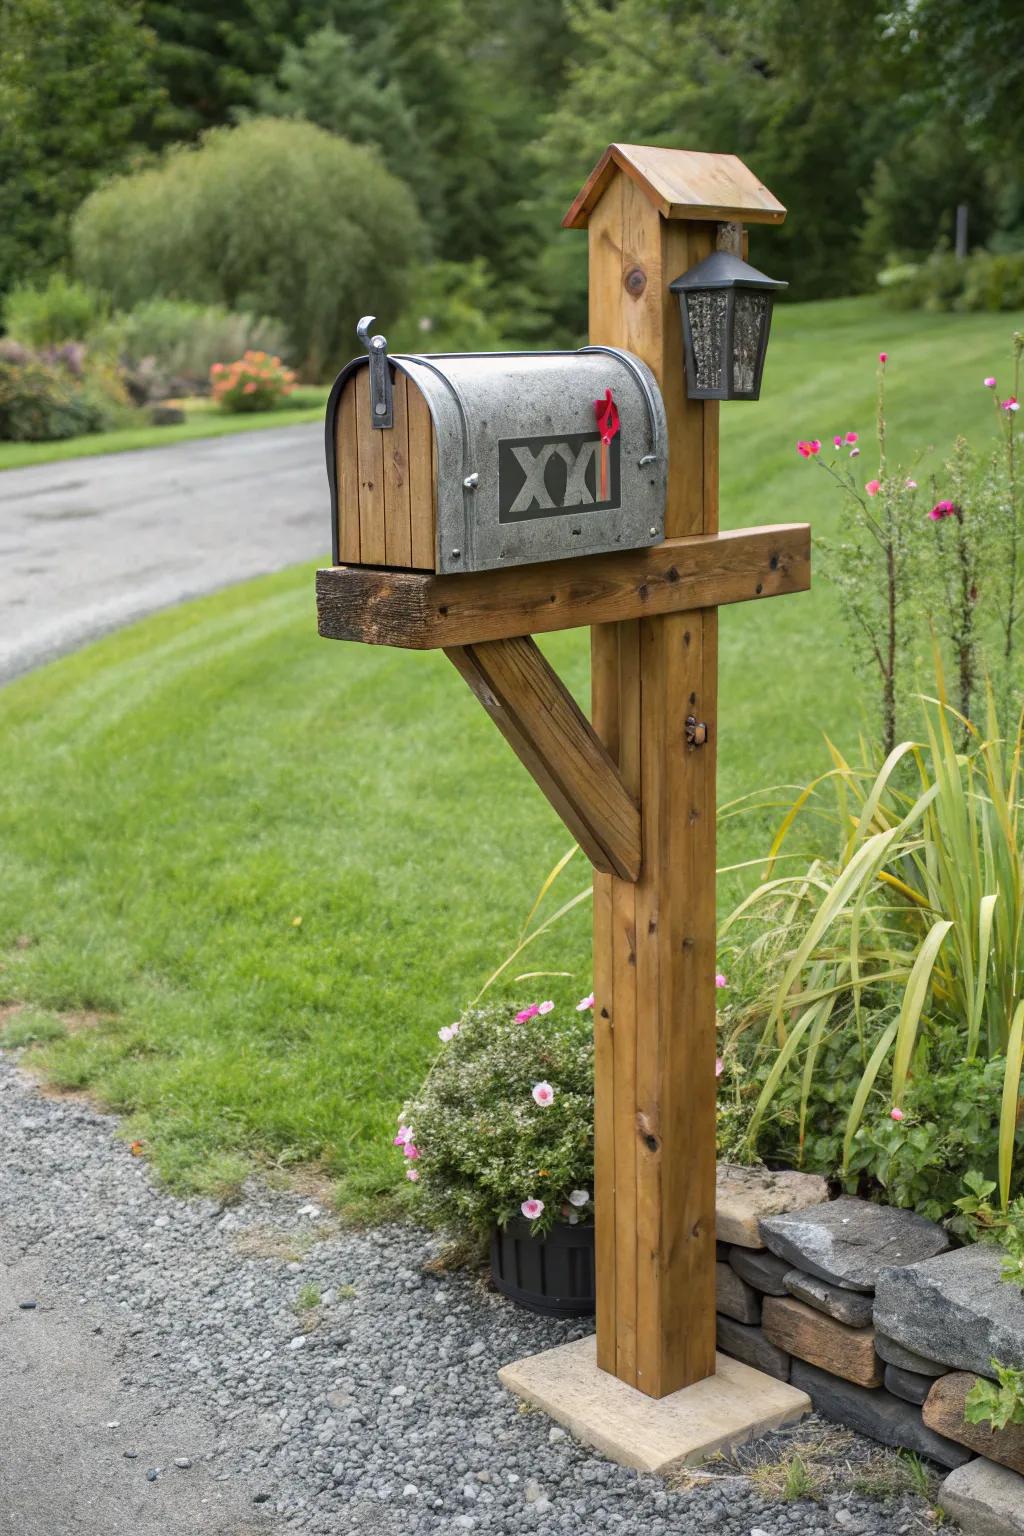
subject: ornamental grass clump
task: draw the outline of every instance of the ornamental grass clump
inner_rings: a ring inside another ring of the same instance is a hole
[[[732,1010],[724,1044],[723,1127],[734,1148],[838,1174],[847,1185],[940,1218],[950,1214],[968,1171],[975,1168],[996,1183],[1002,1210],[1024,1186],[1020,1097],[1024,1034],[1024,815],[1021,778],[1024,737],[1020,721],[1010,742],[1001,740],[991,688],[984,732],[949,706],[940,667],[938,697],[924,702],[924,739],[895,746],[881,767],[853,765],[832,747],[833,768],[805,789],[788,811],[770,850],[765,880],[726,920],[719,942],[732,950],[734,979],[756,975],[745,1004]],[[822,846],[824,828],[836,852],[805,861],[799,874],[777,873],[785,844],[804,820],[812,820],[815,847]]]
[[[475,1239],[485,1239],[493,1228],[521,1215],[531,1222],[534,1234],[546,1233],[559,1218],[573,1223],[592,1217],[593,1165],[593,1041],[589,997],[575,1007],[545,1002],[517,1010],[512,1003],[470,1007],[457,1023],[441,1029],[442,1050],[416,1095],[404,1106],[395,1138],[396,1150],[404,1159],[406,1176],[416,1187],[417,1212],[424,1218]]]

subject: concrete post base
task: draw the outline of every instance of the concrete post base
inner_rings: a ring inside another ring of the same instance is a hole
[[[719,1353],[715,1376],[656,1401],[596,1367],[596,1342],[593,1335],[508,1364],[499,1371],[499,1379],[507,1389],[552,1417],[582,1443],[592,1446],[616,1462],[648,1472],[664,1473],[678,1466],[691,1465],[769,1431],[795,1422],[812,1409],[807,1394]]]

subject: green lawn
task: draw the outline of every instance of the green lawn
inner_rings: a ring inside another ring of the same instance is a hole
[[[247,1156],[275,1165],[317,1158],[351,1190],[392,1182],[398,1164],[387,1143],[394,1115],[448,1023],[509,948],[540,880],[569,842],[560,824],[444,657],[326,644],[315,637],[311,568],[305,566],[160,615],[3,689],[0,702],[0,1000],[23,1000],[40,1010],[109,1014],[46,1046],[47,1067],[60,1084],[90,1087],[106,1103],[126,1110],[161,1170],[182,1189],[231,1179]],[[893,451],[909,460],[964,431],[983,439],[993,428],[983,374],[1004,372],[1010,332],[1024,316],[896,316],[865,299],[784,309],[778,316],[761,403],[723,408],[722,526],[809,518],[817,531],[833,527],[838,505],[821,473],[795,455],[795,438],[857,428],[867,436],[859,465],[869,479],[876,353],[889,351]],[[830,589],[819,575],[813,593],[722,611],[720,798],[814,774],[823,763],[822,732],[849,743],[858,731],[857,691]],[[521,968],[571,970],[571,978],[522,983],[520,995],[550,994],[566,1007],[589,988],[589,914],[586,904],[523,959]],[[586,692],[586,636],[556,635],[544,647],[581,697]],[[768,824],[753,818],[723,828],[722,864],[761,851]],[[14,1020],[18,1035],[61,1032],[45,1013]],[[578,860],[562,876],[566,896],[586,883]],[[723,901],[739,888],[733,876],[722,882]]]
[[[226,413],[208,399],[183,402],[189,418],[181,425],[157,427],[148,423],[51,442],[33,443],[0,442],[0,471],[30,465],[166,445],[178,442],[301,423],[322,419],[327,390],[316,386],[297,388],[284,409],[259,413]]]

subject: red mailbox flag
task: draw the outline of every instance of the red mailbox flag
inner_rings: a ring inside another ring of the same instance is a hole
[[[619,414],[610,387],[606,392],[604,398],[594,401],[595,416],[601,439],[600,472],[600,490],[599,499],[604,502],[608,497],[608,447],[620,428]]]

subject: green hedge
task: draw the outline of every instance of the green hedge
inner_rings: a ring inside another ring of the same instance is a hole
[[[1010,311],[1024,308],[1024,252],[998,253],[982,251],[962,260],[948,253],[935,254],[925,262],[892,268],[880,275],[879,281],[893,305],[900,308],[934,311]]]

